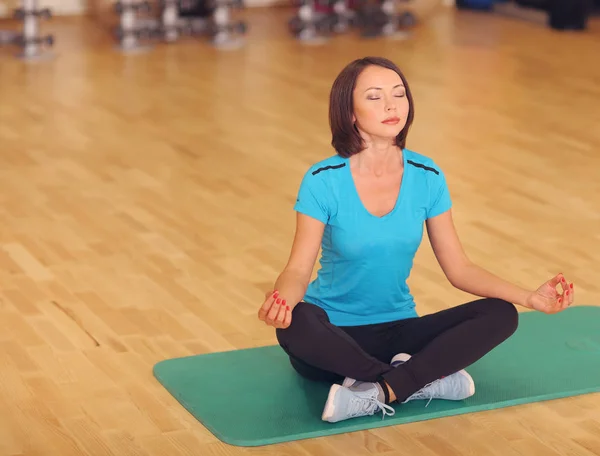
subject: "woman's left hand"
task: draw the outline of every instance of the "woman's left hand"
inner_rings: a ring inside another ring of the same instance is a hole
[[[573,283],[569,284],[562,274],[558,274],[538,288],[539,289],[529,295],[526,302],[526,306],[535,310],[550,314],[557,313],[570,306],[574,300],[574,292]],[[559,284],[562,291],[560,294],[556,289]]]

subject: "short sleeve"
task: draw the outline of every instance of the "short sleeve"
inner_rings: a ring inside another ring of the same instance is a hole
[[[328,223],[330,215],[330,208],[328,203],[329,195],[328,189],[322,173],[312,174],[312,169],[307,172],[303,178],[297,195],[297,199],[294,206],[294,210],[314,218],[325,224]]]
[[[432,218],[449,210],[452,206],[452,201],[445,176],[442,170],[437,167],[436,168],[437,173],[432,173],[430,176],[430,193],[429,191],[430,199],[427,214],[427,219]]]

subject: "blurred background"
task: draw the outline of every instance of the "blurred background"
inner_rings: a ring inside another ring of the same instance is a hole
[[[533,290],[560,271],[575,284],[576,305],[600,305],[600,129],[600,21],[598,0],[364,0],[329,1],[249,0],[120,0],[0,0],[0,407],[0,455],[224,455],[245,453],[293,455],[404,454],[459,454],[476,454],[600,455],[598,398],[590,396],[499,411],[477,420],[469,416],[342,435],[262,449],[228,448],[201,426],[152,377],[152,366],[163,359],[274,344],[274,331],[256,318],[257,310],[287,261],[295,227],[294,201],[302,177],[310,165],[333,154],[327,115],[329,89],[338,72],[353,59],[375,54],[392,59],[406,74],[414,96],[416,117],[406,146],[435,160],[445,172],[454,202],[455,223],[469,257],[491,272]],[[425,237],[409,282],[422,315],[474,299],[448,284]]]

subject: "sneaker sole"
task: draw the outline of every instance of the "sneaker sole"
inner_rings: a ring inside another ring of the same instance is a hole
[[[475,393],[475,384],[473,379],[470,374],[464,370],[459,371],[459,373],[465,377],[466,377],[469,382],[469,395],[466,397],[472,397]]]
[[[404,353],[402,353],[394,356],[391,361],[390,364],[394,368],[401,364],[402,364],[408,361],[411,357],[412,356]]]
[[[334,414],[335,410],[334,400],[338,390],[343,387],[337,384],[333,384],[329,392],[322,414],[322,421],[329,421]]]

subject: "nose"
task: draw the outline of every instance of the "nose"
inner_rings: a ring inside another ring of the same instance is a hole
[[[387,97],[386,98],[386,104],[385,108],[387,112],[388,111],[396,110],[396,105],[393,98]]]

